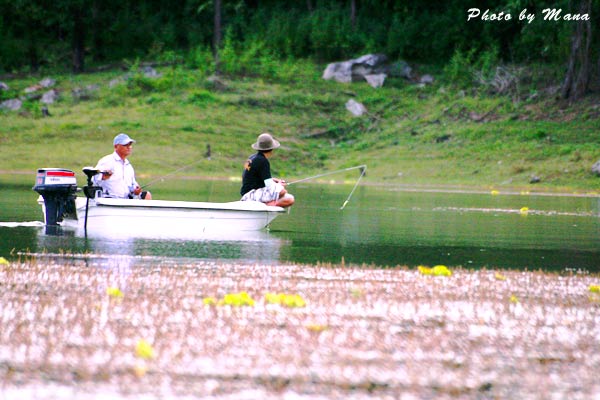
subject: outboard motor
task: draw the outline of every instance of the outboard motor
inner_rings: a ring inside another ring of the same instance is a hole
[[[77,220],[75,201],[77,189],[76,177],[74,172],[70,170],[57,168],[42,168],[37,171],[36,185],[32,188],[44,198],[45,208],[45,221],[46,225],[58,225],[66,216]]]

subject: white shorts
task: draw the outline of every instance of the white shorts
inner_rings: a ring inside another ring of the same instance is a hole
[[[251,190],[242,196],[241,201],[256,201],[266,203],[278,200],[280,192],[283,190],[283,186],[281,184],[277,183],[269,187],[271,188],[265,187]]]

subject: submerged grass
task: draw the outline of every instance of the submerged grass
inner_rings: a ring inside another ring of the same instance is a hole
[[[100,265],[67,257],[58,263],[35,260],[0,264],[0,283],[11,290],[0,291],[0,372],[5,398],[42,399],[79,397],[94,398],[175,398],[208,397],[216,399],[251,398],[424,398],[596,398],[600,393],[596,373],[600,368],[599,276],[595,274],[529,272],[455,269],[437,276],[406,268],[373,269],[366,267],[321,265],[244,265],[203,262],[181,265],[146,265],[131,258],[114,258]]]
[[[346,85],[322,80],[318,66],[307,65],[291,79],[232,76],[209,79],[202,71],[175,67],[163,68],[161,78],[151,79],[133,71],[127,73],[114,71],[95,74],[55,76],[60,97],[57,103],[50,105],[51,118],[42,118],[38,100],[27,100],[21,112],[0,111],[0,145],[12,155],[0,159],[0,179],[13,172],[33,171],[38,167],[58,166],[80,171],[81,167],[94,164],[103,155],[111,151],[111,139],[122,130],[138,140],[131,159],[141,177],[151,179],[190,164],[198,163],[179,175],[217,177],[239,176],[243,162],[251,150],[249,146],[260,132],[271,131],[284,145],[273,160],[273,172],[283,177],[300,177],[323,171],[363,164],[369,165],[368,179],[373,182],[393,184],[428,185],[505,186],[544,190],[598,190],[600,180],[591,173],[591,165],[600,158],[599,114],[600,104],[597,98],[591,97],[575,105],[566,105],[546,97],[517,101],[501,96],[455,90],[441,80],[424,88],[398,79],[388,79],[384,87],[375,89],[362,82]],[[343,106],[351,98],[363,103],[369,111],[365,117],[353,117]],[[29,77],[6,81],[17,95],[40,78]],[[72,91],[91,86],[96,87],[85,100],[77,100]],[[529,183],[533,175],[542,181],[535,187]],[[211,158],[205,156],[210,144]]]

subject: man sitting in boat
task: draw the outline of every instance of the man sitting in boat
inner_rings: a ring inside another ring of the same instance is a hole
[[[276,140],[268,133],[264,133],[258,136],[256,143],[252,144],[252,148],[258,151],[246,160],[242,176],[242,185],[241,189],[242,201],[259,201],[271,206],[288,207],[294,204],[294,196],[288,193],[285,188],[286,182],[281,179],[272,177],[271,175],[269,158],[273,155],[273,150],[279,147],[280,143]]]
[[[119,133],[114,139],[113,144],[114,148],[114,152],[100,159],[95,168],[102,173],[93,177],[94,183],[102,188],[102,192],[104,197],[129,199],[138,198],[149,200],[152,198],[151,193],[147,191],[143,191],[135,179],[135,175],[133,167],[127,158],[131,153],[134,140],[124,133]]]

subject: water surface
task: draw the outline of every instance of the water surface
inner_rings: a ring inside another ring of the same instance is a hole
[[[451,266],[549,270],[582,269],[596,271],[600,270],[600,201],[599,197],[520,194],[465,193],[414,191],[404,188],[367,185],[360,186],[344,209],[340,210],[353,185],[336,185],[301,183],[288,188],[296,196],[297,202],[290,212],[277,218],[267,232],[250,232],[238,235],[234,239],[202,240],[186,240],[86,238],[67,230],[48,232],[42,225],[41,210],[36,203],[37,195],[29,186],[0,186],[0,255],[8,258],[26,254],[76,254],[100,260],[117,255],[122,260],[175,260],[196,259],[226,261],[240,260],[267,263],[348,263],[380,266],[445,264]],[[236,200],[239,184],[232,182],[183,181],[171,183],[168,190],[157,185],[153,190],[154,199],[200,201],[229,201]]]

